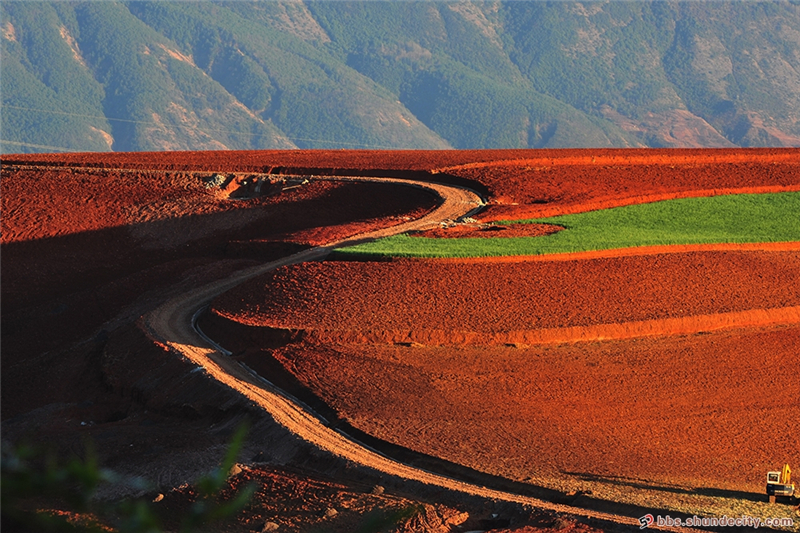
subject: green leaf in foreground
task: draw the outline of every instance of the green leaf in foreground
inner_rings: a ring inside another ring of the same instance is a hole
[[[1,468],[2,507],[1,518],[3,530],[47,532],[52,531],[109,531],[108,523],[121,533],[151,533],[163,531],[158,514],[149,499],[143,497],[113,501],[96,499],[97,488],[102,484],[116,484],[139,490],[152,490],[151,486],[142,478],[128,477],[100,467],[94,447],[88,442],[84,459],[74,458],[66,463],[60,462],[54,454],[22,444],[13,445],[3,440]],[[247,505],[255,491],[255,485],[249,485],[226,497],[220,497],[227,485],[230,470],[243,446],[248,429],[247,423],[237,428],[221,466],[195,482],[199,498],[187,513],[169,517],[181,521],[181,532],[196,531],[217,520],[229,519]],[[67,512],[62,513],[39,509],[39,502],[34,498],[42,498]]]
[[[659,245],[727,243],[780,242],[800,241],[800,192],[745,194],[671,200],[540,219],[510,221],[504,223],[542,223],[560,225],[566,229],[551,235],[538,237],[437,239],[399,235],[339,250],[336,255],[348,258],[393,256],[398,257],[470,257],[536,255]]]

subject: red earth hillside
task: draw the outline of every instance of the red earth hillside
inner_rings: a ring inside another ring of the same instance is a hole
[[[234,290],[214,302],[213,336],[225,346],[241,346],[242,339],[260,339],[232,322],[300,330],[319,328],[304,341],[277,348],[254,343],[239,356],[251,367],[268,373],[273,358],[354,427],[378,438],[489,473],[565,490],[585,490],[587,480],[602,498],[618,498],[604,489],[622,478],[643,487],[676,486],[689,493],[714,489],[760,492],[763,471],[800,452],[796,443],[787,442],[776,450],[772,436],[799,434],[800,420],[794,415],[800,384],[796,374],[800,327],[740,327],[714,333],[708,315],[740,309],[797,306],[800,259],[797,252],[699,252],[588,260],[528,263],[407,261],[376,263],[327,262],[287,268]],[[484,332],[610,322],[626,327],[626,320],[647,318],[666,321],[677,315],[691,316],[697,323],[696,332],[689,335],[660,331],[646,338],[527,346],[523,341],[497,345],[480,336],[473,347],[460,332],[467,328]],[[782,395],[772,393],[779,382]]]
[[[800,453],[795,443],[775,449],[771,435],[800,433],[799,419],[792,414],[800,386],[795,370],[800,340],[797,322],[800,256],[796,250],[662,248],[622,257],[559,257],[557,261],[484,260],[402,260],[382,263],[332,262],[298,265],[266,275],[215,300],[210,324],[222,345],[241,346],[241,338],[267,338],[258,329],[281,328],[293,331],[295,342],[279,348],[254,345],[238,354],[252,368],[268,370],[274,359],[357,429],[385,440],[484,471],[540,485],[581,490],[590,482],[600,498],[625,498],[610,488],[621,483],[665,493],[698,494],[711,489],[760,492],[765,469]],[[438,168],[438,172],[479,181],[491,192],[489,210],[476,216],[481,220],[549,215],[673,197],[796,189],[800,186],[800,151],[779,152],[713,151],[596,152],[541,154]],[[542,345],[524,333],[567,329],[575,338]],[[647,337],[629,339],[625,332],[636,324],[647,324]],[[592,342],[564,342],[584,339],[585,330],[610,325]],[[769,392],[781,382],[781,398]]]
[[[406,218],[419,216],[434,207],[437,201],[427,192],[392,185],[315,182],[277,194],[233,201],[204,185],[211,172],[86,169],[67,166],[62,161],[43,168],[17,166],[10,161],[24,156],[4,156],[0,198],[2,202],[3,418],[81,393],[73,385],[89,375],[75,362],[59,353],[89,335],[104,337],[124,320],[137,318],[149,304],[184,282],[217,276],[253,263],[281,257],[313,244],[325,243],[370,229],[397,224]],[[99,164],[115,154],[82,154]],[[45,387],[30,387],[28,375],[34,371]],[[40,334],[43,319],[47,324],[47,334]],[[41,360],[33,356],[43,352],[49,354]]]
[[[575,496],[592,489],[597,500],[634,502],[649,509],[670,509],[678,501],[709,509],[725,497],[755,502],[763,490],[763,474],[800,455],[799,376],[800,328],[787,318],[800,306],[800,251],[755,249],[723,250],[660,249],[632,257],[563,257],[558,260],[339,262],[310,263],[279,270],[221,296],[211,307],[209,335],[266,378],[293,384],[321,400],[345,422],[374,437],[470,468]],[[551,215],[680,196],[800,189],[800,149],[592,150],[210,152],[4,155],[0,191],[2,206],[2,414],[4,439],[30,435],[74,455],[86,436],[97,440],[102,463],[135,474],[155,474],[166,490],[184,483],[216,460],[237,420],[255,408],[151,340],[138,319],[172,298],[243,268],[429,212],[438,202],[429,193],[383,184],[313,182],[273,195],[230,201],[229,192],[207,187],[204,178],[218,172],[240,185],[253,172],[281,176],[318,174],[395,176],[471,186],[487,198],[489,207],[475,217],[482,221]],[[274,453],[274,465],[289,465],[291,482],[277,471],[274,486],[307,480],[306,467],[346,476],[352,465],[338,466],[292,436],[279,439],[269,417],[259,417],[252,445]],[[240,530],[252,530],[273,517],[260,514]],[[271,469],[242,476],[269,481]],[[467,230],[458,228],[433,230],[434,237]],[[262,326],[294,329],[282,337]],[[543,344],[538,331],[560,331]],[[305,525],[319,525],[319,517],[306,513]],[[343,528],[359,517],[343,512]],[[276,499],[294,497],[278,487]],[[480,516],[491,516],[489,501]]]

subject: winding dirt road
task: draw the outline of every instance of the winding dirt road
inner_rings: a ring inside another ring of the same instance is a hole
[[[639,523],[637,519],[553,503],[512,493],[495,490],[432,473],[403,464],[365,447],[329,427],[324,420],[300,405],[284,393],[227,356],[219,347],[214,347],[193,328],[193,320],[198,311],[215,297],[249,279],[280,267],[324,257],[334,248],[354,243],[415,230],[427,229],[447,220],[454,220],[472,213],[484,204],[473,191],[453,186],[389,178],[337,177],[332,179],[350,181],[374,181],[422,188],[432,191],[442,199],[442,204],[422,218],[399,225],[351,237],[323,247],[312,248],[279,260],[237,272],[227,278],[204,285],[171,300],[142,317],[142,324],[153,340],[204,369],[208,375],[232,388],[262,408],[288,430],[316,446],[344,459],[373,469],[387,475],[488,499],[516,503],[567,514],[638,527]],[[680,528],[650,526],[656,529],[684,531]]]

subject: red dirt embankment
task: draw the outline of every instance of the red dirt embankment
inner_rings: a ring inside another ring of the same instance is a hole
[[[287,239],[287,232],[303,232],[293,241],[319,244],[365,231],[398,223],[398,217],[418,217],[434,207],[435,199],[426,193],[409,189],[370,183],[315,182],[275,195],[246,200],[228,201],[213,190],[206,189],[201,177],[188,172],[148,171],[81,170],[62,166],[42,169],[4,169],[2,182],[3,244],[125,226],[133,233],[149,224],[191,217],[196,217],[179,232],[187,241],[261,221],[260,231],[242,235],[241,239],[249,237]],[[148,237],[157,243],[164,239],[148,230],[141,230],[142,238]],[[172,227],[170,238],[177,236]],[[342,223],[353,227],[337,227]]]
[[[335,262],[309,263],[281,269],[249,282],[216,299],[211,309],[218,315],[247,325],[307,331],[316,337],[349,342],[414,342],[451,345],[556,342],[692,332],[734,326],[799,322],[800,318],[800,252],[726,252],[696,252],[552,262],[544,261],[515,263],[512,269],[507,263],[405,260],[389,262]]]

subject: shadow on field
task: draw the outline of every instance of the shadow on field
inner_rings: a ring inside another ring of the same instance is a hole
[[[733,490],[703,487],[688,488],[675,485],[667,485],[649,482],[645,480],[620,476],[603,476],[590,473],[580,472],[562,472],[563,474],[575,477],[584,481],[595,482],[625,487],[663,492],[668,492],[678,494],[697,495],[722,498],[729,498],[753,502],[763,502],[767,499],[764,494]]]
[[[317,183],[282,197],[266,197],[233,204],[237,207],[215,212],[183,212],[179,201],[168,204],[177,210],[171,214],[168,210],[154,219],[95,229],[82,229],[83,214],[75,212],[51,220],[45,217],[38,221],[53,235],[2,243],[2,321],[2,396],[0,416],[3,420],[54,403],[82,403],[89,389],[105,390],[99,362],[68,352],[79,343],[92,346],[97,360],[105,342],[96,335],[129,324],[177,288],[254,264],[271,261],[310,248],[307,242],[293,238],[294,234],[407,214],[415,210],[433,208],[439,200],[428,191],[384,183]],[[116,204],[118,210],[136,207],[146,213],[147,204]],[[32,191],[36,182],[26,174],[19,178],[6,178],[5,166],[13,162],[3,159],[4,179],[31,179]],[[42,203],[50,200],[32,195],[33,201]],[[136,199],[137,189],[131,184],[130,195]]]

